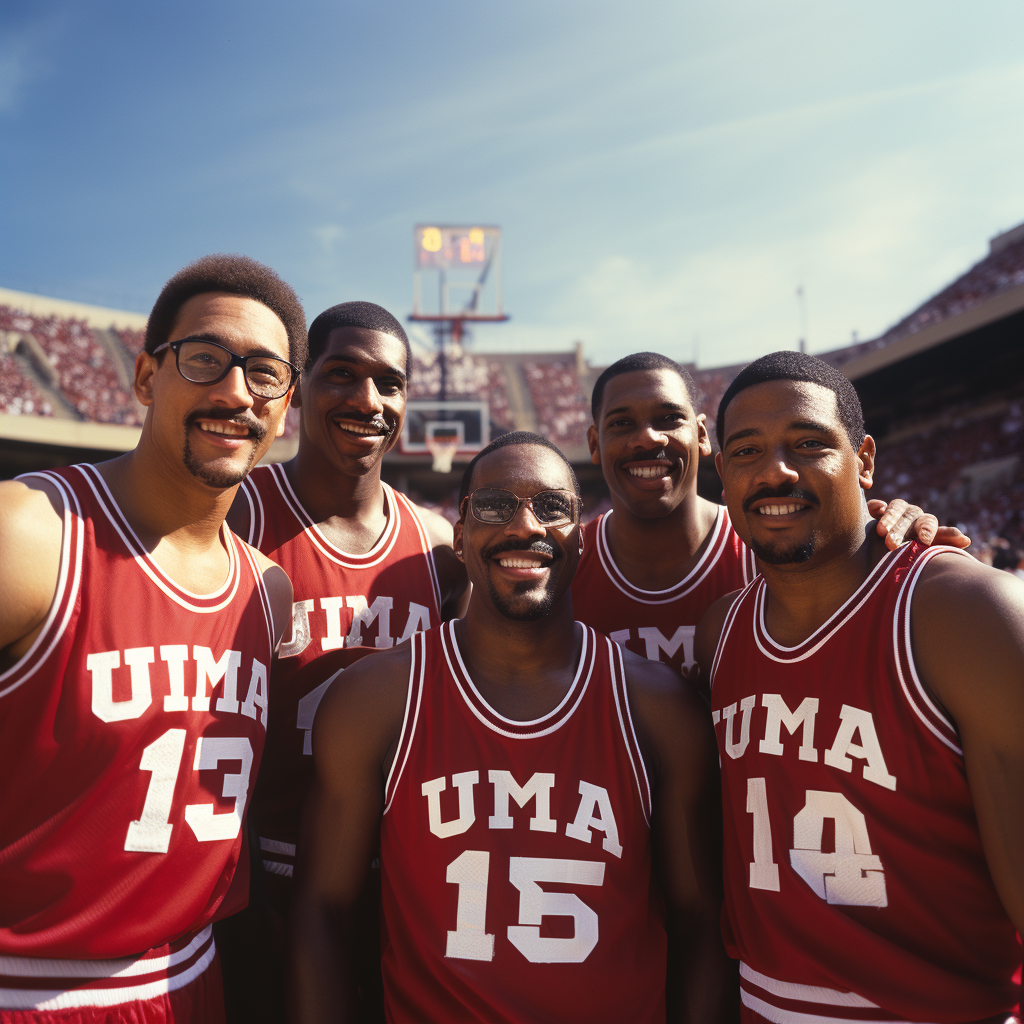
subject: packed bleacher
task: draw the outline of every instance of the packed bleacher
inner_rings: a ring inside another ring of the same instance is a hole
[[[541,430],[557,445],[580,445],[590,421],[589,398],[585,395],[578,376],[574,356],[561,360],[544,361],[529,359],[523,361],[522,369],[527,381]]]
[[[49,364],[56,384],[66,402],[82,419],[100,422],[134,425],[140,422],[132,396],[122,387],[111,355],[97,340],[84,320],[54,316],[41,316],[7,306],[0,306],[0,329],[15,337],[29,335]],[[35,411],[35,399],[29,399],[33,404],[33,409],[11,407],[6,411],[27,413]]]
[[[37,387],[24,376],[14,357],[3,351],[0,355],[0,413],[20,415],[53,416],[53,408]]]

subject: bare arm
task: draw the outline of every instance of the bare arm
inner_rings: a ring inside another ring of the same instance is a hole
[[[28,483],[21,481],[0,482],[0,671],[12,664],[30,648],[45,621],[55,594],[58,579],[62,536],[62,506],[56,493],[43,481],[32,480]]]
[[[291,622],[292,614],[293,588],[289,577],[279,565],[260,552],[255,551],[256,559],[261,569],[270,602],[273,622],[273,648],[275,652]]]
[[[441,616],[444,621],[464,615],[469,601],[470,589],[464,565],[453,551],[453,527],[443,516],[417,506],[418,513],[427,531],[431,545],[441,593]]]
[[[408,685],[410,656],[408,643],[353,665],[338,674],[320,704],[314,723],[313,742],[314,780],[305,805],[299,847],[295,892],[289,924],[292,995],[290,1003],[293,1022],[341,1022],[353,1020],[354,990],[352,978],[353,914],[378,842],[386,778],[400,732]]]
[[[644,758],[653,782],[652,836],[656,868],[666,905],[669,936],[668,986],[668,1020],[710,1024],[738,1019],[738,991],[735,970],[724,949],[719,928],[723,896],[721,877],[721,810],[716,745],[710,715],[697,694],[667,667],[626,653],[629,698]]]
[[[922,678],[954,720],[961,736],[966,770],[989,870],[1007,913],[1019,932],[1024,932],[1024,692],[1024,585],[1011,574],[990,569],[975,561],[950,555],[938,557],[924,569],[913,601],[911,622],[914,656]]]

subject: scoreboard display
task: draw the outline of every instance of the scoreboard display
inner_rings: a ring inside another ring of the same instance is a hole
[[[500,238],[500,228],[491,226],[444,225],[416,225],[414,232],[415,268],[420,269],[438,269],[443,270],[463,268],[482,267],[492,254]]]

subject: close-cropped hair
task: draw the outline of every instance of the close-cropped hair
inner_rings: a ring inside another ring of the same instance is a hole
[[[151,354],[167,341],[183,305],[197,295],[209,293],[226,293],[252,299],[266,306],[280,319],[286,330],[289,344],[289,361],[301,370],[307,358],[307,337],[305,313],[295,291],[270,268],[249,257],[236,254],[212,254],[199,259],[180,270],[164,286],[151,311],[147,324],[144,349]]]
[[[849,379],[828,363],[816,357],[795,351],[783,350],[763,356],[740,371],[729,386],[719,405],[716,421],[716,430],[720,447],[724,444],[725,412],[732,399],[740,392],[754,385],[780,380],[812,383],[831,390],[836,396],[838,416],[855,451],[859,449],[866,435],[861,404],[856,391]]]
[[[465,471],[462,479],[459,496],[460,509],[463,501],[470,492],[473,472],[478,462],[493,452],[506,447],[516,445],[531,445],[546,448],[556,453],[568,468],[573,487],[577,497],[581,496],[580,486],[571,464],[562,451],[553,443],[541,435],[528,431],[512,431],[501,435],[474,456]]]
[[[598,421],[604,393],[607,383],[616,376],[630,372],[667,369],[677,374],[682,379],[692,406],[696,406],[700,397],[699,392],[691,375],[683,365],[662,354],[651,352],[641,352],[628,355],[618,360],[603,371],[595,383],[592,394],[592,415],[595,425]]]
[[[391,335],[403,343],[405,351],[405,371],[407,379],[411,376],[412,355],[409,340],[400,322],[388,311],[375,303],[364,301],[350,301],[333,306],[319,314],[309,327],[309,349],[305,369],[309,369],[323,353],[330,332],[336,328],[347,327],[363,328]]]

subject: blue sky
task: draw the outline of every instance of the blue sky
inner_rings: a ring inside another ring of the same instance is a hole
[[[826,4],[801,0],[613,4],[523,0],[513,5],[470,3],[104,3],[7,0],[0,16],[0,232],[0,286],[146,312],[165,279],[188,260],[211,251],[241,251],[269,263],[297,289],[310,317],[334,302],[366,297],[402,316],[411,309],[412,227],[417,221],[497,223],[504,230],[504,291],[511,322],[476,330],[480,348],[565,348],[578,338],[595,364],[648,347],[711,367],[795,344],[801,330],[795,287],[805,286],[811,351],[875,336],[986,253],[988,237],[1024,220],[1024,5],[1014,0]]]

